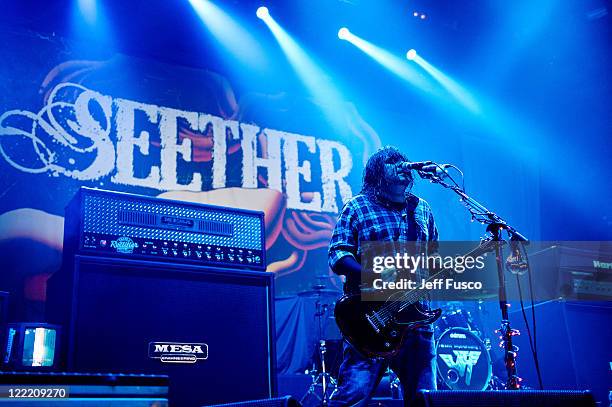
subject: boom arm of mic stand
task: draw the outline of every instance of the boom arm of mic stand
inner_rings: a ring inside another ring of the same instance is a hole
[[[528,242],[527,238],[498,215],[488,209],[483,205],[465,193],[462,189],[455,185],[447,184],[442,178],[431,174],[426,178],[430,180],[430,182],[438,184],[453,191],[460,197],[460,201],[465,205],[471,214],[473,219],[487,225],[494,224],[498,224],[509,233],[511,239],[515,241]]]

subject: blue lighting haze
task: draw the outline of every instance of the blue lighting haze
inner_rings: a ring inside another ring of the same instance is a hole
[[[265,22],[285,54],[289,62],[311,95],[315,100],[333,127],[339,129],[343,127],[343,114],[344,104],[342,96],[335,86],[333,78],[327,75],[325,70],[279,25],[269,13],[261,13],[260,18]]]
[[[404,59],[394,55],[388,51],[373,44],[361,38],[347,30],[345,33],[339,35],[352,44],[371,57],[390,71],[402,79],[421,90],[427,93],[434,93],[434,89],[424,76],[420,73]]]
[[[212,34],[233,56],[246,66],[260,68],[265,64],[265,59],[263,51],[258,43],[247,30],[246,30],[233,18],[218,6],[207,0],[188,0],[200,18]]]

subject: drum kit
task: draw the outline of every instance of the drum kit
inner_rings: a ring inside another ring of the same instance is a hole
[[[455,301],[438,304],[443,310],[443,314],[435,324],[435,348],[438,384],[438,389],[459,390],[478,390],[497,389],[500,382],[492,373],[491,341],[486,334],[482,324],[483,301],[469,301],[463,302]],[[334,308],[336,300],[342,295],[341,291],[329,288],[324,284],[316,284],[306,291],[301,292],[297,295],[315,300],[314,315],[317,330],[311,368],[306,371],[312,378],[311,384],[307,392],[301,399],[302,405],[326,405],[337,384],[337,377],[339,366],[342,360],[342,340],[334,318]],[[376,392],[379,397],[401,398],[401,389],[397,376],[388,369]]]

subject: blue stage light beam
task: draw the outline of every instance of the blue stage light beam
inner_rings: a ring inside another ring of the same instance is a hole
[[[406,61],[390,52],[375,45],[359,37],[351,32],[346,28],[341,28],[338,33],[339,38],[352,44],[399,77],[422,91],[431,94],[435,94],[435,90],[425,77]]]
[[[213,36],[237,59],[246,66],[261,68],[265,63],[264,52],[259,44],[251,34],[245,29],[232,17],[218,6],[207,0],[189,0],[189,2],[199,17]]]
[[[87,24],[91,25],[95,25],[97,19],[98,9],[97,0],[77,0],[77,5],[81,15]]]
[[[423,58],[413,49],[410,49],[406,55],[407,59],[414,62],[422,68],[442,86],[455,100],[472,113],[478,115],[481,113],[481,109],[475,98],[471,94],[471,93],[448,76],[435,67]]]
[[[272,33],[288,60],[300,79],[322,110],[330,124],[337,129],[341,129],[345,127],[343,122],[344,118],[344,102],[341,93],[336,87],[333,80],[326,74],[326,70],[294,39],[277,23],[266,8],[260,7],[257,11],[257,15],[265,23]]]
[[[73,0],[71,16],[71,29],[75,37],[85,41],[86,38],[89,44],[92,39],[99,43],[109,44],[113,42],[109,24],[104,11],[104,3],[98,0]]]

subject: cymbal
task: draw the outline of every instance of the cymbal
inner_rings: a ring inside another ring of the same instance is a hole
[[[340,290],[330,289],[324,289],[314,288],[316,289],[306,290],[298,293],[297,295],[301,297],[310,298],[318,298],[323,297],[334,298],[334,299],[339,297],[343,294]]]

